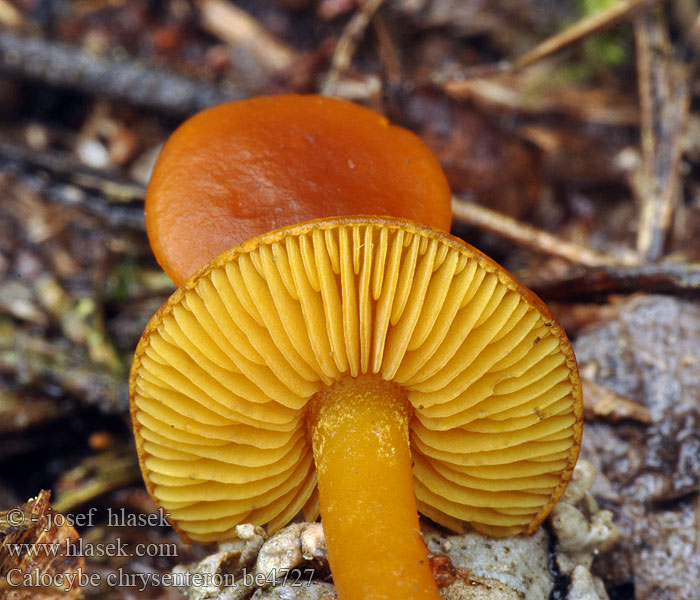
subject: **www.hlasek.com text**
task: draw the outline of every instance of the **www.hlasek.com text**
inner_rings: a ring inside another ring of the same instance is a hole
[[[83,538],[72,541],[67,538],[60,542],[8,543],[6,547],[9,556],[19,558],[25,556],[32,558],[41,556],[52,557],[152,557],[178,557],[177,543],[140,543],[133,545],[123,541],[119,538],[109,542],[85,542]]]

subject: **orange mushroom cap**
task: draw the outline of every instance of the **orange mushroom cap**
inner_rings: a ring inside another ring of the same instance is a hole
[[[322,217],[362,214],[384,215],[405,218],[449,231],[451,221],[450,190],[440,164],[422,141],[410,131],[389,124],[388,119],[369,109],[338,99],[319,96],[282,95],[256,98],[220,105],[199,113],[179,127],[166,144],[155,166],[146,197],[146,224],[151,245],[158,262],[178,286],[206,262],[251,237],[288,225]]]

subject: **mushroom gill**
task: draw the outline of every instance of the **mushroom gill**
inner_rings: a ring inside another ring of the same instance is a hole
[[[566,487],[577,457],[582,425],[580,386],[573,353],[565,334],[543,303],[485,255],[457,238],[415,223],[380,217],[348,217],[313,221],[259,236],[219,256],[187,281],[151,320],[136,351],[130,379],[131,408],[141,466],[149,492],[170,515],[170,520],[183,538],[203,543],[235,537],[235,526],[245,521],[278,529],[302,509],[309,520],[318,515],[318,495],[312,443],[307,431],[310,400],[346,379],[378,378],[394,384],[408,403],[415,497],[421,513],[455,530],[465,521],[480,531],[499,536],[534,532]]]

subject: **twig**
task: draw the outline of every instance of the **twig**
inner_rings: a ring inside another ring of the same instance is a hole
[[[587,420],[600,418],[610,423],[615,423],[626,420],[632,420],[648,426],[652,421],[649,409],[641,403],[625,397],[582,376],[582,380],[584,403],[584,415]]]
[[[459,79],[454,79],[443,83],[452,93],[459,93],[462,85],[473,79],[497,76],[504,73],[517,71],[536,63],[587,37],[605,30],[620,22],[630,18],[639,12],[661,3],[666,0],[619,0],[607,8],[599,11],[594,14],[575,23],[563,31],[548,38],[513,62],[504,61],[490,65],[484,65],[468,68],[462,71]]]
[[[51,315],[53,321],[59,325],[64,336],[74,344],[86,347],[90,360],[96,364],[104,364],[113,372],[118,372],[123,368],[123,364],[116,349],[111,342],[105,328],[105,324],[97,304],[85,299],[74,301],[63,288],[58,280],[53,274],[45,273],[37,277],[33,286],[35,295],[44,309]]]
[[[508,112],[534,116],[551,116],[555,114],[584,122],[615,126],[632,126],[638,124],[638,107],[616,94],[600,88],[569,88],[536,95],[527,92],[522,77],[510,74],[495,78],[464,79],[443,83],[446,93],[459,100],[470,100],[481,109],[491,112]]]
[[[512,64],[512,69],[516,70],[524,68],[569,46],[589,36],[600,32],[620,22],[630,18],[638,12],[649,8],[665,0],[618,0],[605,9],[599,11],[594,14],[575,23],[563,31],[549,38],[522,56]]]
[[[1,318],[4,338],[0,338],[0,374],[21,382],[28,389],[33,389],[55,397],[57,389],[63,396],[77,398],[84,404],[94,406],[106,413],[114,413],[128,409],[128,392],[123,371],[111,372],[102,364],[98,364],[91,361],[84,347],[70,342],[62,337],[49,338],[45,330],[28,328],[15,323],[12,319]]]
[[[145,197],[145,189],[137,183],[107,177],[103,174],[78,165],[70,158],[56,153],[40,152],[5,142],[0,142],[0,175],[7,174],[19,180],[29,188],[51,201],[79,208],[106,220],[110,225],[139,230],[145,230],[141,200]]]
[[[680,31],[682,44],[680,44],[694,54],[695,62],[700,54],[700,32],[699,28],[700,22],[700,3],[696,0],[672,0],[669,13],[674,26]]]
[[[110,177],[103,172],[88,168],[76,161],[68,155],[56,152],[40,151],[7,142],[0,141],[0,165],[7,163],[21,164],[29,168],[39,169],[50,172],[53,178],[67,180],[82,188],[99,191],[107,198],[116,203],[126,203],[142,200],[145,194],[144,188],[139,184],[129,180]]]
[[[682,139],[688,112],[690,94],[687,68],[673,59],[666,25],[659,15],[645,14],[635,19],[635,35],[637,46],[637,64],[641,113],[641,123],[642,169],[632,175],[631,185],[641,205],[637,242],[637,251],[646,261],[656,261],[662,257],[669,232],[673,213],[678,201],[680,182],[680,166],[682,155]]]
[[[262,65],[274,72],[286,71],[297,59],[297,54],[293,49],[266,30],[262,25],[249,14],[231,3],[220,0],[200,0],[198,4],[200,9],[202,26],[205,30],[231,45],[245,48],[251,54],[257,57]]]
[[[557,237],[547,232],[519,222],[516,220],[470,202],[458,199],[453,197],[452,203],[453,215],[456,220],[469,225],[476,226],[486,231],[507,239],[516,244],[535,251],[562,258],[573,263],[589,267],[620,264],[619,260]]]
[[[700,264],[694,263],[679,264],[671,263],[663,263],[637,266],[619,266],[601,267],[584,271],[576,270],[561,278],[544,281],[537,280],[525,281],[525,283],[540,295],[550,300],[586,300],[602,298],[610,294],[626,294],[638,292],[643,289],[645,293],[665,293],[696,297],[700,291]]]
[[[379,56],[384,68],[387,81],[393,87],[400,86],[402,75],[401,63],[398,50],[393,42],[390,31],[385,21],[380,14],[375,14],[373,21],[374,29],[377,36]]]
[[[645,17],[639,16],[634,21],[634,28],[636,48],[637,76],[638,80],[640,115],[640,136],[643,166],[643,172],[648,173],[653,173],[654,137],[654,105],[652,95],[651,68],[651,59],[650,44],[647,27],[643,24],[647,21]]]
[[[60,87],[73,89],[84,93],[104,96],[114,101],[120,101],[177,116],[187,116],[215,104],[244,97],[244,93],[236,89],[223,89],[203,81],[145,66],[134,61],[115,61],[91,55],[79,49],[60,43],[22,37],[12,33],[0,31],[0,72]]]
[[[362,38],[366,29],[374,15],[381,6],[385,0],[366,0],[349,21],[337,43],[332,59],[331,67],[321,87],[321,92],[326,95],[334,95],[339,82],[342,77],[349,68],[358,44]]]
[[[21,26],[23,22],[23,15],[10,3],[6,0],[0,0],[0,24],[12,28],[17,28]]]
[[[95,457],[85,459],[82,463],[62,475],[56,487],[64,487],[52,504],[52,508],[59,513],[68,512],[106,492],[124,487],[140,480],[137,458],[130,452],[123,455],[117,452],[107,452]]]

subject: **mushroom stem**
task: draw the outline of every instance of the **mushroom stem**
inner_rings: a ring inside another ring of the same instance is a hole
[[[429,565],[426,547],[420,532],[414,491],[408,429],[412,410],[399,387],[378,377],[346,378],[315,396],[309,422],[318,479],[321,512],[332,575],[341,600],[429,600],[438,600],[440,596]]]

